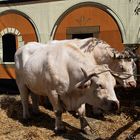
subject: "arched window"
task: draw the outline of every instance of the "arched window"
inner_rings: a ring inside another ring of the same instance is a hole
[[[23,37],[21,35],[19,31],[15,28],[8,27],[8,28],[3,29],[0,33],[0,63],[7,64],[14,64],[14,55],[16,51],[16,49],[24,45]]]
[[[3,62],[14,62],[14,55],[16,51],[16,35],[8,33],[2,36],[3,48]]]

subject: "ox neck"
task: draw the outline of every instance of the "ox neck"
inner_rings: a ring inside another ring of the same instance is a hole
[[[94,39],[90,39],[87,41],[86,42],[83,46],[80,47],[82,48],[80,48],[82,52],[89,56],[94,64],[100,64],[98,65],[104,64],[108,64],[109,67],[113,70],[118,64],[118,60],[115,60],[114,57],[114,53],[117,53],[117,51],[113,48],[110,46],[105,42],[104,41],[93,38]]]

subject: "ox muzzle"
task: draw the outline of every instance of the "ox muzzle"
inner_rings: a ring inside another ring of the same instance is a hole
[[[136,82],[134,81],[130,81],[127,83],[127,87],[130,88],[132,87],[133,88],[137,87],[136,86]]]

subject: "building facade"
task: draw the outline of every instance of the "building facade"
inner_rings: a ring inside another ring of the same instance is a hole
[[[119,51],[123,50],[127,46],[138,46],[140,43],[140,0],[77,0],[32,0],[28,1],[24,0],[15,0],[13,1],[1,1],[0,4],[0,79],[4,79],[15,78],[14,67],[14,54],[17,48],[20,47],[28,42],[35,41],[46,43],[50,40],[60,40],[64,39],[77,38],[96,37],[101,39],[107,42],[113,47]],[[139,49],[137,52],[140,53]]]

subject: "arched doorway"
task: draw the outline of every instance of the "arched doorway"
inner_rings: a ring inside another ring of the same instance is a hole
[[[100,5],[96,5],[93,3],[81,3],[83,4],[78,4],[68,9],[58,20],[56,24],[57,24],[56,30],[55,30],[53,38],[54,39],[60,40],[70,38],[75,38],[73,37],[80,38],[87,37],[91,36],[99,38],[105,41],[113,47],[120,51],[124,49],[121,33],[117,23],[113,17],[106,11],[104,7]]]

